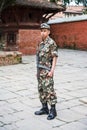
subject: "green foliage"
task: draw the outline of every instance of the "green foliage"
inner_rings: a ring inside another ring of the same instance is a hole
[[[55,2],[55,3],[59,1],[60,0],[50,0],[50,2]]]
[[[82,3],[84,5],[82,6],[87,6],[87,0],[75,0],[75,3],[78,4]],[[62,0],[64,5],[69,4],[71,1],[72,0]],[[55,3],[61,0],[50,0],[50,2],[55,2]]]
[[[67,2],[69,5],[70,1],[71,0],[63,0],[63,1],[66,6]]]
[[[75,0],[76,4],[82,3],[82,0]]]
[[[0,42],[0,50],[3,50],[5,45],[4,44],[3,42]]]
[[[75,0],[76,4],[83,3],[83,7],[84,5],[86,8],[87,4],[87,0]]]
[[[50,0],[50,2],[55,2],[55,0]]]
[[[87,7],[83,10],[83,14],[87,14]]]

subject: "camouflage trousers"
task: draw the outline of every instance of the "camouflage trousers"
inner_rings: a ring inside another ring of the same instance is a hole
[[[48,77],[47,75],[49,71],[44,69],[39,69],[38,84],[38,88],[39,96],[41,103],[46,103],[47,102],[51,105],[52,105],[57,103],[57,99],[56,94],[54,88],[54,84],[53,77]]]

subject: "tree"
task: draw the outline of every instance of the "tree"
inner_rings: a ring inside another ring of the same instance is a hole
[[[82,3],[84,7],[85,6],[86,8],[87,4],[87,0],[76,0],[76,2],[77,4]]]
[[[83,4],[86,8],[87,4],[87,0],[83,0]]]
[[[50,0],[50,2],[55,2],[62,1],[64,5],[68,4],[73,0]],[[75,3],[78,4],[82,3],[84,7],[85,6],[86,8],[87,4],[87,0],[75,0]]]
[[[1,12],[6,8],[9,6],[11,6],[15,4],[16,0],[0,0],[0,21],[2,21],[1,18]]]

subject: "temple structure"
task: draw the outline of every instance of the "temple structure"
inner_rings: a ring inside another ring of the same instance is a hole
[[[36,50],[36,46],[40,40],[40,31],[39,27],[42,22],[45,22],[49,20],[49,18],[50,18],[57,13],[65,10],[63,6],[58,5],[54,2],[50,2],[47,0],[16,0],[16,4],[13,6],[7,8],[2,11],[1,16],[2,21],[0,24],[0,49],[4,50],[5,51],[19,51],[23,53],[24,54],[35,54]]]

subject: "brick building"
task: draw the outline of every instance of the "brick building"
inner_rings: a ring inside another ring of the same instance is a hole
[[[83,13],[84,6],[81,6],[77,5],[79,6],[75,5],[71,5],[67,6],[66,10],[63,12],[65,17],[69,17],[74,16],[82,15]]]
[[[39,27],[40,23],[50,20],[48,19],[58,12],[62,11],[65,9],[61,6],[56,4],[57,3],[52,2],[52,3],[47,0],[16,0],[16,4],[13,6],[7,8],[3,10],[1,15],[2,21],[0,24],[0,47],[7,51],[12,51],[16,50],[22,52],[24,54],[35,54],[36,48],[36,46],[40,40],[40,32]]]
[[[66,10],[61,12],[59,12],[52,17],[51,18],[51,19],[62,18],[67,17],[76,16],[83,15],[83,12],[85,8],[86,7],[82,6],[77,5],[79,6],[75,5],[68,5],[67,7],[66,5]]]
[[[54,38],[57,43],[59,47],[64,48],[69,48],[76,49],[87,50],[87,15],[80,15],[82,16],[78,16],[66,18],[59,18],[54,20],[50,20],[49,23],[51,26],[52,37]]]

